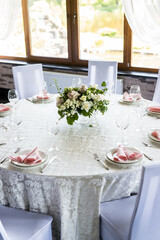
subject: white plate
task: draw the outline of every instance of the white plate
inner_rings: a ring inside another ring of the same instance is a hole
[[[150,134],[154,131],[153,129],[148,135],[150,139],[158,143],[160,143],[160,140],[159,140],[155,137]],[[160,131],[160,129],[155,129],[155,132],[156,131]]]
[[[32,101],[35,103],[46,103],[53,102],[54,98],[54,96],[49,94],[49,97],[51,98],[47,99],[37,99],[37,95],[33,96]]]
[[[141,153],[142,155],[142,157],[138,159],[132,160],[123,161],[119,162],[114,160],[113,157],[114,154],[117,150],[117,148],[111,149],[107,151],[105,157],[106,155],[107,160],[111,161],[113,163],[123,165],[127,165],[134,164],[141,161],[143,158],[143,154],[139,149],[131,147],[124,147],[127,149],[131,151],[138,152],[136,153]]]
[[[48,157],[47,154],[41,151],[39,151],[39,154],[42,160],[42,161],[36,164],[31,165],[33,164],[26,164],[13,161],[11,161],[12,164],[18,167],[34,167],[38,166],[42,164],[46,161]],[[26,153],[32,150],[26,150],[24,151],[18,152],[18,153],[13,156],[18,156]]]
[[[151,115],[160,115],[160,112],[154,112],[147,110],[147,113]]]
[[[133,104],[135,102],[133,101],[128,101],[124,99],[120,99],[119,102],[125,104]]]
[[[11,108],[9,109],[11,110],[5,111],[0,112],[0,117],[2,117],[6,116],[10,114],[12,110],[12,105],[8,104],[3,104],[5,105]]]

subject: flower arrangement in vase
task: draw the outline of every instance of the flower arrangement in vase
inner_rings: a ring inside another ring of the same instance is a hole
[[[98,85],[90,85],[88,88],[87,86],[82,84],[80,87],[66,87],[63,91],[63,92],[58,91],[60,95],[58,96],[56,101],[56,105],[58,108],[58,113],[60,116],[60,118],[66,117],[67,123],[72,126],[74,122],[78,120],[80,114],[81,115],[85,117],[89,117],[89,118],[97,111],[101,112],[103,114],[107,111],[108,107],[109,101],[105,99],[105,94],[107,90],[105,81],[104,83],[103,81],[101,85],[103,87],[99,90]]]

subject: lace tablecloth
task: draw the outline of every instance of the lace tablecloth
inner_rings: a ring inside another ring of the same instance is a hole
[[[47,162],[40,166],[29,168],[19,168],[7,161],[0,165],[0,203],[17,208],[25,209],[30,211],[46,213],[53,216],[53,239],[70,240],[95,240],[99,239],[99,202],[116,199],[128,196],[133,192],[137,192],[140,180],[141,166],[144,164],[153,164],[160,160],[158,157],[160,154],[160,145],[152,143],[148,137],[148,132],[153,128],[160,128],[160,120],[153,116],[148,115],[144,117],[142,126],[140,126],[140,121],[138,116],[133,110],[133,105],[127,105],[119,103],[118,100],[122,96],[115,96],[114,100],[110,104],[108,112],[103,116],[97,115],[98,127],[88,127],[87,125],[77,124],[71,126],[67,125],[65,119],[60,121],[60,131],[54,136],[54,142],[60,151],[49,152],[48,150],[52,145],[52,137],[47,131],[46,124],[51,117],[57,119],[57,111],[55,103],[41,104],[37,104],[31,103],[25,100],[21,100],[17,105],[17,119],[22,122],[18,125],[17,131],[13,128],[2,128],[13,116],[10,116],[0,119],[0,143],[5,142],[8,144],[0,146],[0,161],[6,157],[13,154],[19,146],[21,150],[32,149],[37,146],[48,155],[48,160],[56,155],[56,159],[41,173],[42,168],[46,165]],[[117,142],[121,141],[121,131],[116,125],[116,120],[117,116],[121,117],[128,112],[130,115],[130,122],[129,126],[125,131],[125,140],[131,146],[137,147],[148,155],[153,158],[153,162],[144,157],[142,161],[129,167],[119,167],[108,162],[105,157],[106,151],[117,146]],[[100,158],[107,164],[110,170],[106,170],[101,164],[94,159],[93,154],[97,153]],[[23,140],[17,143],[12,140],[17,134],[23,137]],[[141,141],[151,143],[153,147],[144,147]]]

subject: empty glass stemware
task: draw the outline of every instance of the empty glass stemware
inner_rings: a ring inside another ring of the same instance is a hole
[[[59,151],[59,149],[56,145],[55,142],[55,138],[58,133],[60,129],[59,127],[59,123],[58,119],[57,121],[53,120],[52,122],[52,119],[48,119],[46,123],[46,128],[48,132],[48,133],[52,135],[52,145],[53,143],[52,147],[51,147],[47,150],[50,151],[50,152],[56,150],[54,151]]]
[[[81,78],[77,77],[78,78],[73,78],[72,81],[72,87],[80,87],[82,83]]]
[[[143,99],[141,99],[137,101],[137,113],[139,117],[140,121],[140,126],[137,130],[137,131],[141,131],[145,130],[145,129],[143,125],[143,119],[146,115],[147,113],[147,106],[148,108],[147,102]]]
[[[134,103],[134,111],[135,109],[135,104],[137,100],[141,98],[141,90],[139,85],[132,85],[130,89],[130,94],[133,99]]]
[[[123,114],[123,116],[119,114],[117,116],[116,122],[117,128],[118,126],[121,130],[122,134],[121,138],[121,142],[119,143],[118,142],[118,146],[119,144],[123,145],[128,145],[128,143],[124,141],[124,130],[128,128],[129,124],[129,114],[127,113],[125,114]]]
[[[13,104],[13,106],[18,102],[19,98],[19,97],[18,93],[16,89],[12,89],[8,91],[8,99],[11,104]]]

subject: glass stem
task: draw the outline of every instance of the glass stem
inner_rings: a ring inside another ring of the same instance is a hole
[[[122,147],[124,144],[124,129],[120,129],[122,130]]]

